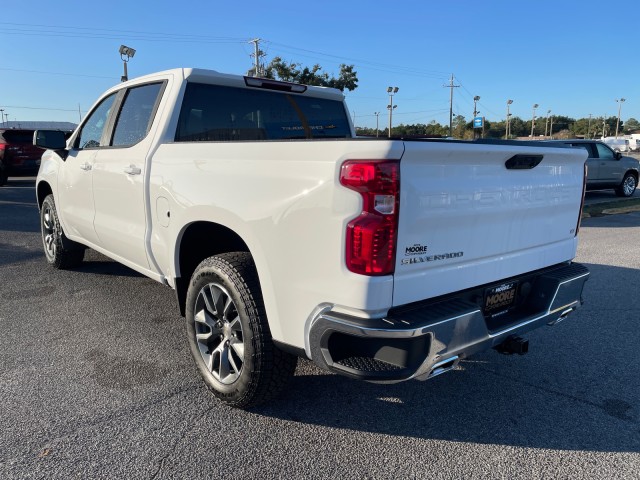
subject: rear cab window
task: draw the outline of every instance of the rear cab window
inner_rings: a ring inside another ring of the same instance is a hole
[[[275,140],[292,139],[351,138],[349,123],[343,103],[340,101],[297,94],[196,83],[189,83],[186,88],[175,138],[176,142],[211,141]]]

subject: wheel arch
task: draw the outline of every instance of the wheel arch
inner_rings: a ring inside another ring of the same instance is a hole
[[[45,198],[54,192],[48,182],[42,181],[38,183],[36,190],[38,208],[41,208]]]
[[[239,251],[247,252],[253,256],[247,244],[241,236],[230,228],[214,222],[204,221],[194,221],[183,228],[176,242],[175,257],[176,267],[175,290],[181,315],[185,316],[186,296],[191,276],[200,262],[206,258],[223,253]]]

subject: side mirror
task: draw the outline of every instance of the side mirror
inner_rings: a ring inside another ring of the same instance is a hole
[[[622,156],[622,153],[619,151],[615,151],[617,152],[614,152],[616,160],[620,160]]]
[[[66,149],[66,140],[64,131],[54,130],[35,130],[33,138],[33,145],[41,148],[55,150],[61,150]]]

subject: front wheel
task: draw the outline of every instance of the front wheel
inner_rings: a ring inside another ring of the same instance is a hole
[[[251,256],[246,252],[233,252],[207,258],[196,269],[191,279],[186,298],[187,337],[190,349],[198,370],[210,390],[223,402],[233,407],[248,408],[272,399],[283,389],[294,373],[298,358],[280,350],[273,343],[266,316],[256,270]]]
[[[66,238],[63,231],[58,217],[53,195],[49,194],[44,200],[40,211],[42,238],[45,255],[48,263],[57,269],[68,269],[77,266],[82,262],[84,255],[84,247]]]
[[[628,197],[632,196],[636,189],[637,185],[637,180],[635,176],[631,173],[627,173],[624,177],[619,187],[615,190],[617,195],[623,197]]]

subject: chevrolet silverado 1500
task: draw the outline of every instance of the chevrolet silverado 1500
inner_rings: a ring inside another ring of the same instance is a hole
[[[351,377],[383,383],[430,378],[455,368],[462,359],[485,349],[524,353],[528,344],[518,335],[543,325],[557,323],[579,307],[588,269],[574,262],[585,182],[585,150],[523,142],[378,139],[356,138],[341,91],[185,68],[150,75],[117,85],[103,94],[67,142],[62,132],[36,131],[33,143],[45,149],[36,186],[46,260],[55,268],[72,268],[80,263],[87,246],[175,290],[180,311],[186,316],[186,335],[195,363],[206,384],[224,403],[246,408],[272,398],[293,374],[298,356],[310,359],[322,368]]]

